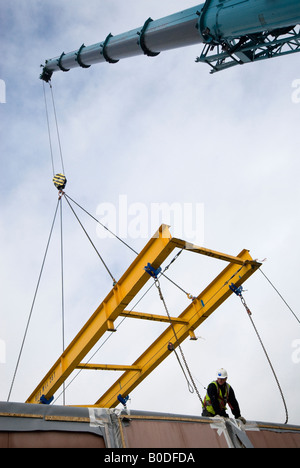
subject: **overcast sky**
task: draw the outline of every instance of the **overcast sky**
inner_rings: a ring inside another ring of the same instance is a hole
[[[67,179],[67,193],[96,217],[110,209],[110,222],[116,212],[115,226],[134,249],[140,251],[153,232],[151,212],[161,203],[181,209],[184,217],[175,219],[179,226],[170,226],[171,233],[176,233],[193,219],[193,229],[186,233],[185,239],[235,256],[246,247],[255,259],[266,260],[262,268],[299,317],[298,275],[299,247],[299,127],[300,107],[293,86],[300,77],[297,55],[239,67],[211,76],[208,66],[194,62],[201,49],[201,45],[163,53],[155,58],[139,57],[122,61],[115,65],[104,64],[54,75],[52,80]],[[40,65],[52,57],[104,40],[109,33],[116,35],[142,25],[149,16],[156,19],[195,5],[192,0],[108,0],[42,0],[0,0],[2,101],[0,105],[1,190],[0,245],[1,250],[0,367],[0,399],[6,401],[28,318],[57,201],[57,192],[52,182],[52,171],[42,83],[39,79]],[[285,415],[280,393],[250,322],[238,298],[232,295],[196,332],[199,340],[185,342],[182,347],[202,397],[220,366],[227,370],[245,419],[283,423]],[[57,221],[10,401],[25,401],[62,352],[59,225]],[[259,270],[245,285],[245,297],[279,379],[289,409],[289,423],[300,424],[299,386],[300,382],[300,326]],[[69,343],[112,288],[111,279],[64,202],[65,342]],[[197,396],[190,393],[176,358],[173,354],[153,372],[130,396],[129,409],[200,415],[201,410]],[[96,363],[131,364],[164,329],[164,325],[127,319],[93,358]],[[184,252],[169,270],[169,276],[192,295],[198,295],[226,265],[220,261]],[[66,404],[93,404],[118,377],[117,373],[82,372],[66,391]],[[81,213],[82,220],[117,280],[136,256],[116,240],[100,238],[97,226]],[[171,315],[178,315],[191,303],[181,291],[162,280],[162,286]],[[154,287],[138,306],[139,311],[165,314]],[[50,89],[46,85],[56,173],[61,168],[50,100]],[[120,226],[119,216],[129,224]]]

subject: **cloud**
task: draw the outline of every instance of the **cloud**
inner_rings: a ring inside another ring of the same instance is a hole
[[[129,204],[139,203],[149,209],[152,203],[204,203],[205,246],[235,255],[244,248],[249,248],[254,258],[269,258],[263,268],[297,312],[298,308],[296,267],[298,257],[299,205],[298,112],[300,106],[292,101],[293,81],[299,77],[294,56],[241,67],[212,76],[204,65],[193,63],[201,46],[163,53],[155,59],[139,57],[111,65],[106,64],[54,75],[53,84],[69,194],[95,216],[100,203],[111,203],[117,206],[120,195],[126,195]],[[103,40],[109,32],[117,34],[142,24],[150,15],[154,19],[194,5],[187,1],[108,2],[90,1],[88,8],[80,2],[25,2],[4,3],[5,33],[2,48],[4,56],[3,78],[6,84],[7,102],[1,105],[1,167],[3,175],[1,189],[1,283],[4,291],[1,300],[1,338],[6,344],[6,380],[0,390],[0,398],[6,398],[24,331],[57,199],[57,192],[53,185],[48,138],[39,65],[46,59],[91,43]],[[215,376],[215,369],[226,366],[246,418],[279,422],[283,420],[282,404],[264,356],[238,299],[233,296],[196,331],[205,339],[184,343],[184,350],[194,376],[206,386]],[[59,225],[58,221],[14,390],[12,399],[24,401],[61,353],[60,279],[59,262]],[[66,204],[64,204],[65,238],[66,336],[69,342],[111,289],[111,281]],[[259,272],[246,283],[246,297],[275,366],[290,408],[291,421],[299,425],[300,409],[293,390],[298,387],[299,366],[292,359],[292,343],[300,337],[296,322]],[[131,408],[197,414],[201,411],[196,397],[188,392],[185,380],[174,358],[169,358],[132,393]],[[127,320],[94,358],[99,362],[131,363],[165,326],[148,323],[133,323]],[[170,268],[170,276],[192,294],[199,294],[222,269],[223,263],[186,253]],[[82,373],[67,391],[67,403],[93,403],[117,374]],[[96,225],[78,210],[92,238],[118,278],[135,256],[111,239],[103,241],[97,237]],[[163,286],[172,314],[180,314],[189,301],[164,281]],[[144,311],[163,313],[154,289],[139,305]],[[53,117],[50,113],[56,170],[61,170]],[[138,251],[145,245],[145,239],[126,239]],[[50,111],[50,93],[46,87]]]

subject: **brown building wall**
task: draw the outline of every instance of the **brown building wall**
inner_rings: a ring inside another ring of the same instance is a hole
[[[0,448],[105,448],[105,444],[103,438],[92,434],[84,433],[52,431],[50,432],[44,432],[38,431],[36,432],[0,432]]]

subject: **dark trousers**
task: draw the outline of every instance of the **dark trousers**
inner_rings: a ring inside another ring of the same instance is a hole
[[[213,414],[208,412],[206,408],[203,408],[202,415],[202,416],[207,417],[214,417],[214,416]]]

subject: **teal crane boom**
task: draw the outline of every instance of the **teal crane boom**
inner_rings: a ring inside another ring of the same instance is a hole
[[[153,57],[164,51],[199,44],[204,44],[203,52],[195,61],[206,63],[211,66],[212,73],[234,66],[298,52],[300,51],[300,0],[207,0],[204,3],[157,20],[150,18],[139,28],[114,36],[110,33],[102,42],[89,46],[81,45],[79,49],[69,53],[63,53],[57,57],[46,61],[40,78],[45,81],[50,81],[53,73],[60,70],[65,72],[77,67],[88,68],[97,63],[116,63],[122,59],[142,55]]]

